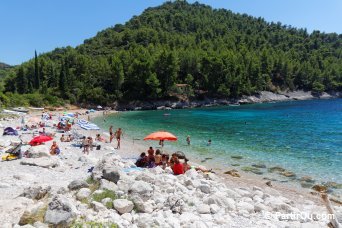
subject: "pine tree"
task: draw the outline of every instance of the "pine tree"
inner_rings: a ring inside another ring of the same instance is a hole
[[[36,49],[35,51],[34,66],[34,88],[38,90],[40,87],[39,69],[38,59]]]

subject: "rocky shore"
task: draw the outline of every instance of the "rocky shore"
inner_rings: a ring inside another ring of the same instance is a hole
[[[151,169],[142,169],[135,167],[133,158],[143,149],[124,140],[121,150],[115,150],[112,145],[105,143],[101,144],[101,150],[90,151],[90,155],[84,155],[79,147],[75,147],[72,142],[59,142],[60,133],[56,133],[56,139],[61,149],[61,156],[51,156],[47,150],[52,143],[47,141],[46,145],[25,148],[28,152],[28,157],[13,161],[1,162],[0,183],[0,203],[1,227],[100,227],[165,227],[326,227],[330,221],[325,203],[320,199],[319,195],[308,195],[280,188],[260,182],[233,177],[224,178],[219,175],[192,170],[187,171],[185,175],[174,176],[168,167],[165,171],[159,167]],[[342,205],[333,203],[332,208],[337,219],[342,220]],[[5,144],[18,141],[19,137],[11,136],[2,136],[1,141]],[[3,126],[18,126],[20,121],[18,120],[2,121]],[[98,132],[88,132],[78,129],[82,134],[95,136]],[[21,139],[25,141],[31,139],[31,134],[22,134]],[[46,131],[54,131],[51,127]]]
[[[256,103],[279,102],[297,100],[324,99],[338,98],[342,97],[342,93],[338,92],[324,93],[320,94],[316,94],[310,91],[305,91],[299,90],[297,91],[285,91],[277,93],[266,91],[262,91],[256,94],[249,96],[244,96],[238,99],[221,99],[205,98],[202,100],[180,101],[163,100],[159,101],[152,101],[148,102],[144,101],[134,101],[126,103],[116,103],[112,105],[114,109],[121,111],[140,110],[151,110],[174,109],[192,108],[201,107],[205,107],[225,105],[230,105],[251,104]]]

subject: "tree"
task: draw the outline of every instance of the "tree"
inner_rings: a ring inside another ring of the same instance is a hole
[[[28,82],[26,74],[25,76],[25,71],[23,67],[19,67],[17,75],[16,85],[17,91],[18,93],[23,94],[27,93],[28,89]]]
[[[38,90],[40,87],[40,81],[39,70],[39,66],[37,54],[36,50],[35,49],[34,65],[34,88]]]

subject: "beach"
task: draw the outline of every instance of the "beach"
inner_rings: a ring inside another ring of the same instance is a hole
[[[33,214],[37,208],[47,207],[45,215],[41,221],[30,222],[33,227],[45,227],[49,224],[68,224],[67,226],[78,223],[88,225],[92,222],[99,222],[105,224],[115,223],[121,227],[281,227],[324,227],[330,222],[329,218],[320,215],[329,213],[318,192],[294,188],[273,182],[269,185],[263,180],[247,173],[238,172],[241,177],[234,177],[224,174],[225,170],[214,169],[217,174],[197,172],[191,169],[184,175],[174,176],[171,170],[163,170],[159,167],[152,169],[135,169],[134,163],[139,154],[147,150],[146,143],[135,140],[124,134],[120,150],[113,149],[117,146],[114,138],[113,144],[105,143],[100,143],[102,149],[90,151],[90,155],[84,155],[79,147],[73,146],[73,142],[60,142],[61,133],[56,133],[54,138],[61,150],[61,154],[57,156],[46,155],[34,158],[24,158],[12,161],[1,162],[0,185],[0,213],[3,219],[1,227],[20,227],[16,224],[26,225],[22,214]],[[107,208],[105,202],[92,202],[86,203],[84,199],[90,200],[91,196],[96,193],[86,185],[74,189],[69,186],[74,180],[81,181],[87,180],[91,176],[100,182],[99,191],[109,188],[114,191],[119,199],[114,200],[114,208]],[[82,135],[95,137],[98,133],[108,138],[108,129],[86,131],[73,126]],[[0,121],[2,126],[15,128],[21,125],[21,118]],[[95,117],[103,117],[103,112],[99,111],[89,115],[81,115],[80,118],[92,121]],[[335,202],[331,202],[336,216],[341,220],[342,206]],[[48,192],[42,198],[33,197],[30,193],[35,192],[34,188],[39,188],[41,192]],[[50,206],[56,203],[68,205],[67,212]],[[17,136],[1,136],[2,141],[19,141]],[[23,141],[29,141],[33,135],[19,131],[22,136]],[[302,213],[308,216],[289,218],[280,214],[300,214]],[[105,172],[113,174],[106,179],[100,174]],[[46,132],[56,132],[52,127],[46,127]],[[59,112],[53,112],[53,120],[56,121]],[[45,145],[49,149],[53,141],[48,141]],[[40,116],[42,112],[38,112],[29,116]],[[88,172],[91,167],[95,167],[92,174]],[[86,110],[71,110],[77,112],[84,113]],[[194,165],[201,163],[192,158]],[[62,220],[60,214],[67,215]],[[47,153],[43,147],[41,153]],[[130,204],[135,205],[135,209],[131,208]]]

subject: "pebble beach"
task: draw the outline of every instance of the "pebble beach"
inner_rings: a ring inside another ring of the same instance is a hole
[[[143,145],[124,137],[119,151],[115,149],[117,143],[100,143],[101,149],[90,151],[89,155],[83,154],[82,149],[73,142],[60,142],[61,134],[50,123],[45,132],[56,133],[54,138],[62,152],[58,156],[50,155],[49,151],[52,141],[48,141],[43,145],[33,147],[24,145],[23,149],[31,156],[16,160],[0,162],[0,212],[2,219],[0,227],[90,227],[95,224],[105,227],[263,227],[328,227],[328,223],[337,224],[342,222],[342,205],[338,202],[326,202],[322,200],[321,193],[314,191],[300,190],[260,180],[244,174],[234,175],[226,175],[219,173],[205,173],[191,169],[183,175],[175,176],[170,168],[139,169],[133,164],[140,153],[148,149]],[[4,147],[21,140],[26,143],[32,139],[34,131],[19,131],[19,136],[0,136],[0,146]],[[108,139],[107,129],[85,131],[74,124],[73,128],[80,134],[95,138],[96,134],[100,134]],[[6,117],[0,122],[2,127],[16,128],[21,125],[21,117]],[[87,120],[103,114],[101,111],[88,115],[82,115],[79,117]],[[25,120],[35,116],[40,118],[41,112],[26,115]],[[58,113],[54,111],[52,121],[57,122]],[[85,113],[84,109],[76,112]]]

